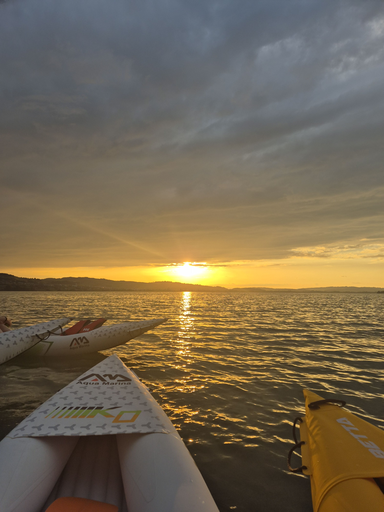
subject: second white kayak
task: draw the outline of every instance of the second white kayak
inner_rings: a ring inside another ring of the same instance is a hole
[[[152,329],[165,322],[168,319],[163,318],[133,322],[128,322],[107,326],[99,327],[93,330],[66,335],[51,335],[37,344],[25,353],[25,356],[38,357],[69,357],[82,355],[102,350],[106,350],[123,344],[132,339]]]

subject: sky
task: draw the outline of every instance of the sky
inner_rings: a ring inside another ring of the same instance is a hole
[[[0,220],[0,271],[23,277],[58,277],[81,276],[140,281],[177,281],[226,286],[308,287],[319,286],[384,286],[384,3],[380,0],[65,0],[0,0]]]

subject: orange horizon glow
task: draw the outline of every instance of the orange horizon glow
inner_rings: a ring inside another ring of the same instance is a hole
[[[245,287],[291,288],[289,289],[316,287],[349,286],[384,288],[384,261],[376,259],[368,260],[363,258],[351,259],[293,257],[279,260],[249,261],[240,261],[221,263],[189,262],[173,263],[162,265],[148,265],[124,267],[106,267],[25,268],[0,268],[0,272],[11,274],[19,277],[44,279],[45,278],[84,277],[121,281],[154,282],[158,281],[179,282],[187,284],[199,284],[209,286],[222,286],[228,288]]]

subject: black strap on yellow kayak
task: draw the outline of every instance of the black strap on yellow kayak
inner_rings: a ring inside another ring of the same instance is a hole
[[[294,469],[291,465],[291,458],[296,449],[297,449],[304,445],[306,443],[303,441],[298,441],[296,434],[296,432],[297,422],[302,423],[303,421],[304,420],[300,417],[296,417],[293,423],[293,438],[295,442],[295,444],[290,450],[288,454],[288,467],[291,472],[296,473],[302,472],[305,469],[307,469],[307,466],[303,465],[299,467],[295,468]]]
[[[295,468],[294,469],[291,465],[291,459],[292,455],[296,449],[300,447],[306,443],[303,441],[301,441],[293,446],[290,450],[288,454],[288,467],[291,472],[296,473],[302,472],[305,469],[307,469],[307,466],[303,465],[299,467]]]
[[[299,442],[296,436],[296,433],[297,423],[300,423],[300,425],[303,421],[304,420],[300,417],[296,417],[293,423],[292,430],[293,437],[295,444],[299,444]]]
[[[313,402],[308,405],[309,409],[314,410],[319,409],[321,406],[326,405],[337,405],[341,407],[345,406],[346,405],[346,401],[342,400],[332,399],[323,399],[325,400],[321,400]]]
[[[293,453],[297,454],[295,450],[303,446],[306,443],[303,441],[298,441],[296,434],[296,429],[298,425],[304,421],[301,417],[296,417],[293,423],[293,439],[295,444],[290,450],[288,454],[288,467],[291,472],[296,473],[303,472],[304,469],[309,469],[305,465],[295,468],[291,467],[291,460]],[[342,400],[332,399],[325,399],[313,402],[308,405],[309,409],[316,410],[325,405],[333,405],[342,407],[346,405],[346,402]]]

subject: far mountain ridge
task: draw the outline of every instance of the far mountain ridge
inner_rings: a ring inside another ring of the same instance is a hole
[[[384,289],[377,287],[367,287],[345,286],[341,287],[334,286],[330,287],[319,287],[297,288],[265,288],[257,287],[235,288],[230,289],[230,291],[255,292],[286,292],[309,293],[314,293],[312,292],[321,293],[384,293]]]
[[[0,291],[111,291],[159,291],[157,292],[176,291],[217,292],[225,293],[232,292],[265,293],[278,292],[301,293],[377,293],[383,293],[384,289],[376,287],[358,287],[354,286],[346,287],[317,287],[293,289],[291,288],[277,288],[261,287],[227,288],[220,286],[211,286],[196,284],[165,281],[148,282],[126,281],[116,281],[103,278],[76,277],[50,278],[41,279],[37,278],[27,278],[19,277],[4,273],[0,273]]]
[[[219,286],[208,286],[196,284],[165,282],[154,282],[150,283],[131,281],[116,281],[100,278],[76,277],[52,278],[39,279],[37,278],[23,278],[4,273],[0,273],[0,290],[5,291],[199,291],[220,292],[227,291],[227,289]]]

